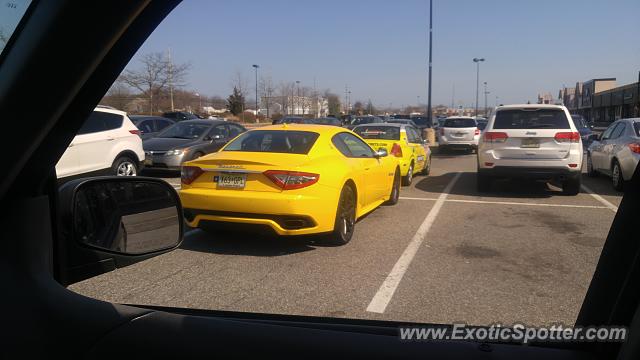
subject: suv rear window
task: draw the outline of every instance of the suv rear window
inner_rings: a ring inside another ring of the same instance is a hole
[[[634,129],[636,136],[640,137],[640,122],[634,122]]]
[[[225,147],[223,151],[261,152],[276,153],[307,154],[311,150],[319,135],[318,133],[302,131],[257,130],[244,133]]]
[[[87,119],[79,130],[77,134],[86,134],[98,132],[102,131],[113,130],[122,127],[123,119],[121,115],[98,111],[93,111],[91,115]]]
[[[553,129],[570,129],[569,123],[564,111],[559,109],[514,109],[512,110],[501,110],[496,113],[496,117],[493,125],[493,129],[542,129],[546,128]]]
[[[465,128],[476,127],[477,125],[475,120],[473,119],[461,118],[453,118],[451,119],[446,119],[444,123],[443,127],[450,128]]]
[[[388,126],[362,126],[357,128],[353,131],[364,139],[372,139],[395,140],[400,140],[400,127]]]

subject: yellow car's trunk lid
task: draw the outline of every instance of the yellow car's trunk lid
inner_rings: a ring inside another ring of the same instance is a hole
[[[299,154],[255,152],[224,151],[205,156],[189,163],[188,165],[199,167],[206,172],[192,183],[191,187],[226,190],[251,191],[279,192],[283,190],[263,173],[269,170],[282,170],[295,171],[309,161],[308,156]]]

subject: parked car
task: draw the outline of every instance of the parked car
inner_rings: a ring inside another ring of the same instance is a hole
[[[580,134],[584,146],[587,147],[589,146],[592,140],[593,130],[592,131],[593,126],[588,125],[585,118],[581,115],[575,114],[571,114],[572,119]]]
[[[630,180],[638,164],[640,157],[640,118],[633,118],[631,119],[621,119],[611,124],[602,134],[598,139],[593,141],[587,150],[587,172],[589,176],[596,176],[600,173],[611,177],[613,186],[617,190],[623,190],[625,182]]]
[[[400,169],[402,178],[402,184],[406,186],[410,185],[415,174],[429,175],[431,163],[431,151],[422,138],[418,128],[408,124],[398,124],[386,123],[384,124],[372,124],[356,126],[353,131],[361,137],[375,150],[385,149],[389,154],[399,158]]]
[[[477,125],[478,129],[482,132],[485,129],[488,122],[488,120],[484,118],[479,118],[477,119],[476,120]]]
[[[374,123],[382,123],[386,122],[383,119],[376,116],[372,116],[366,115],[368,116],[357,116],[352,118],[350,123],[345,126],[346,128],[351,129],[352,129],[359,125]]]
[[[155,136],[155,135],[171,125],[175,124],[175,121],[162,117],[155,116],[135,115],[128,116],[140,131],[140,137],[144,140]]]
[[[123,176],[136,176],[141,167],[145,157],[138,129],[129,118],[125,112],[104,107],[96,107],[80,129],[56,165],[56,171],[58,178],[62,178],[81,175],[85,176],[103,174]]]
[[[182,185],[180,196],[188,226],[207,229],[211,226],[239,224],[243,229],[257,228],[270,230],[277,235],[299,235],[329,233],[328,241],[339,244],[346,244],[351,239],[357,219],[373,210],[383,203],[396,204],[399,198],[400,184],[400,171],[397,158],[388,155],[386,151],[375,151],[360,138],[351,132],[339,127],[292,124],[286,127],[278,126],[269,126],[249,131],[232,141],[219,152],[184,164],[181,176]]]
[[[173,120],[177,122],[187,120],[199,119],[199,117],[192,113],[188,112],[179,111],[175,111],[173,112],[167,112],[163,113],[162,117],[163,117]]]
[[[476,121],[470,117],[462,117],[449,117],[444,120],[443,124],[439,127],[437,132],[439,147],[439,151],[444,152],[453,149],[461,149],[473,152],[477,151],[481,131],[478,128]]]
[[[287,116],[280,119],[272,121],[272,125],[281,124],[311,124],[313,123],[313,119],[296,116]]]
[[[427,116],[421,116],[415,115],[410,117],[410,118],[416,125],[420,130],[427,128],[431,128],[432,126]]]
[[[389,123],[398,124],[410,125],[415,127],[416,129],[417,127],[417,125],[410,119],[398,119],[392,118],[385,122]]]
[[[326,125],[337,126],[341,127],[342,123],[339,119],[330,117],[323,117],[325,118],[320,118],[312,119],[312,123],[322,125]]]
[[[179,170],[181,165],[185,161],[195,159],[207,154],[217,151],[229,141],[247,130],[241,125],[226,121],[205,119],[181,121],[169,127],[155,137],[144,141],[143,145],[146,156],[145,167],[175,170]]]
[[[490,119],[479,143],[477,160],[478,164],[477,185],[479,191],[488,191],[494,178],[500,177],[519,178],[553,181],[561,185],[563,192],[568,195],[576,195],[580,191],[583,150],[580,135],[566,107],[558,105],[549,105],[534,104],[530,105],[513,105],[497,107]]]

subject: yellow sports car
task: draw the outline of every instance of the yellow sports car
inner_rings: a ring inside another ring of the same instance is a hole
[[[400,184],[400,170],[398,158],[387,155],[385,148],[376,151],[354,133],[343,128],[318,125],[285,124],[264,127],[246,132],[231,141],[217,153],[213,153],[183,164],[181,175],[182,186],[180,194],[185,216],[190,226],[205,229],[239,223],[244,230],[254,227],[270,230],[280,235],[298,235],[326,233],[331,241],[340,244],[346,244],[352,237],[356,220],[385,202],[392,205],[398,202]]]
[[[416,127],[406,124],[384,123],[377,123],[357,126],[352,130],[359,135],[373,148],[386,148],[390,155],[399,157],[402,180],[402,184],[406,186],[411,185],[414,175],[420,173],[424,175],[428,175],[430,171],[431,161],[431,152],[429,148],[422,139],[420,132]]]

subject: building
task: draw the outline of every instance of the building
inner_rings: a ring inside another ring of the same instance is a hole
[[[323,117],[327,116],[329,111],[328,106],[328,100],[320,96],[316,97],[294,96],[273,96],[271,97],[261,97],[260,114],[269,114],[269,116],[274,114],[291,115],[310,115],[314,117]]]
[[[539,93],[537,97],[537,103],[540,104],[554,104],[555,102],[555,100],[552,94],[550,93]]]
[[[638,82],[616,87],[616,78],[600,78],[576,83],[576,88],[564,88],[560,90],[559,97],[571,113],[576,113],[582,115],[588,122],[598,126],[604,127],[614,121],[622,118],[635,117],[640,117],[640,100],[638,94],[640,85]]]

